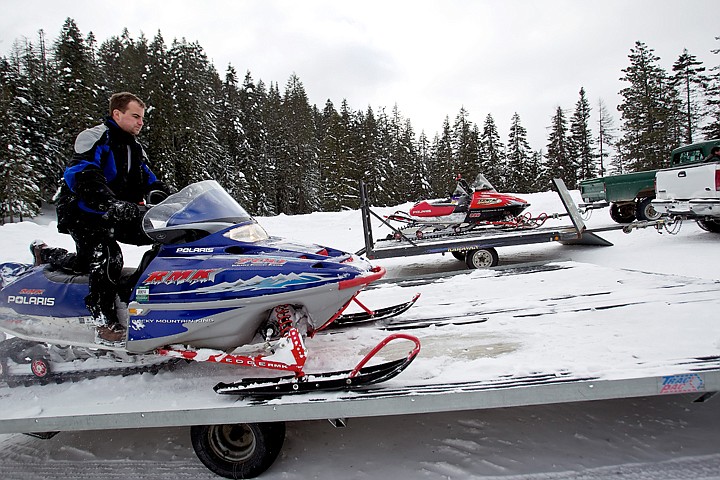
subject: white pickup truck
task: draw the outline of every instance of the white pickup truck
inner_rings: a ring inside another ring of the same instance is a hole
[[[703,229],[720,234],[720,162],[710,162],[685,166],[681,166],[657,171],[655,180],[656,198],[651,202],[658,213],[681,218],[695,219]]]

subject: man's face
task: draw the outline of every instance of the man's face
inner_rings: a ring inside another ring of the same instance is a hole
[[[125,112],[122,112],[118,109],[113,110],[112,117],[121,129],[133,135],[138,135],[143,125],[144,112],[144,108],[140,106],[137,102],[131,100],[128,104]]]

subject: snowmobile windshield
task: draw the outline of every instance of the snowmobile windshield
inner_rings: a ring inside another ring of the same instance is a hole
[[[169,196],[159,204],[149,209],[145,215],[143,225],[145,231],[149,236],[153,231],[193,224],[227,224],[227,226],[255,221],[215,180],[207,180],[192,184]]]
[[[485,178],[483,174],[478,174],[475,179],[472,185],[474,191],[495,191],[495,189],[491,183]]]
[[[458,182],[455,189],[452,194],[452,200],[458,200],[462,197],[468,195],[468,193],[463,186],[459,183]]]

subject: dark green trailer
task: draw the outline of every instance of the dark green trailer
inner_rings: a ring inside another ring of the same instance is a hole
[[[619,223],[628,223],[634,220],[656,220],[660,214],[654,209],[651,202],[655,197],[655,176],[657,169],[639,172],[595,178],[581,182],[579,188],[584,203],[577,206],[581,209],[591,209],[609,206],[611,219]],[[673,149],[667,167],[683,164],[701,163],[710,153],[711,148],[720,144],[720,139],[700,142]]]

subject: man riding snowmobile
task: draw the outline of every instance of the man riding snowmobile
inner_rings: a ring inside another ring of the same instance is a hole
[[[142,229],[142,216],[138,205],[151,190],[158,190],[169,193],[167,186],[159,180],[146,164],[147,156],[142,146],[135,138],[143,126],[145,103],[136,96],[126,91],[112,95],[109,105],[109,115],[103,123],[80,133],[75,141],[73,158],[64,173],[63,180],[57,201],[58,232],[70,234],[76,244],[76,254],[69,254],[64,249],[49,248],[41,241],[32,243],[31,247],[37,263],[50,263],[64,269],[89,275],[89,293],[84,302],[95,320],[98,343],[114,344],[122,341],[125,335],[124,326],[119,322],[115,307],[118,281],[123,267],[123,256],[118,242],[136,245],[148,245],[152,243]]]

